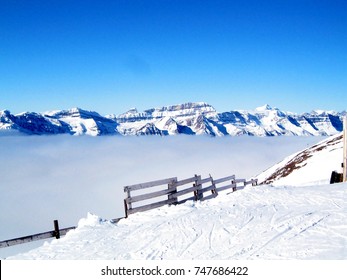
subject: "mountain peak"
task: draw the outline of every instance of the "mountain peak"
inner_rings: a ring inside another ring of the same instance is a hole
[[[130,108],[126,113],[127,115],[127,113],[131,114],[135,114],[139,112],[138,111],[137,108],[133,107],[135,108]]]
[[[129,110],[125,113],[116,116],[116,119],[121,122],[126,118],[131,119],[131,122],[143,120],[164,118],[165,117],[185,117],[198,115],[203,114],[216,113],[216,110],[210,105],[204,102],[189,102],[185,103],[154,108],[148,109],[142,112],[138,112],[137,109],[133,108]]]
[[[332,115],[337,114],[337,112],[332,110],[327,110],[318,109],[314,110],[310,113],[313,114],[319,115],[334,114]]]
[[[265,105],[258,107],[254,110],[258,111],[263,111],[272,110],[273,109],[269,104],[265,104]]]
[[[100,114],[94,111],[90,111],[82,109],[78,107],[76,107],[66,110],[60,110],[52,111],[44,113],[45,116],[53,117],[58,118],[64,118],[68,117],[79,118],[101,118]]]
[[[0,110],[0,116],[3,115],[10,115],[11,114],[9,110]]]
[[[188,103],[184,103],[175,105],[166,106],[159,108],[153,109],[156,111],[177,111],[190,110],[198,112],[216,112],[216,110],[210,105],[204,102],[186,102]]]

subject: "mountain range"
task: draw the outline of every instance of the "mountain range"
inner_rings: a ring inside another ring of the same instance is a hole
[[[116,115],[115,114],[103,116],[96,112],[75,108],[68,110],[58,110],[41,113],[29,112],[14,114],[7,110],[0,111],[0,131],[4,133],[18,132],[22,134],[50,135],[55,134],[86,135],[96,136],[105,135],[177,135],[177,134],[222,136],[226,135],[237,136],[241,135],[264,136],[278,136],[282,135],[305,136],[327,136],[336,134],[343,130],[343,117],[347,115],[346,111],[339,112],[319,110],[300,114],[282,111],[266,104],[253,110],[236,110],[219,113],[210,105],[204,102],[191,102],[182,104],[149,109],[140,113],[135,107],[122,114]]]

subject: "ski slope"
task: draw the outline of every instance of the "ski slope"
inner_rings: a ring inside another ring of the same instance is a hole
[[[224,193],[214,199],[197,203],[191,202],[176,206],[168,206],[141,213],[134,214],[116,224],[91,214],[79,221],[78,228],[69,232],[64,238],[45,243],[42,247],[7,259],[103,259],[120,259],[124,260],[143,259],[151,260],[164,259],[168,260],[197,259],[332,259],[347,259],[347,184],[337,184],[333,185],[307,186],[299,188],[266,185],[248,188],[231,194]]]

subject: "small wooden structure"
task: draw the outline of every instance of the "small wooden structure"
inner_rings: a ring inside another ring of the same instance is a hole
[[[341,173],[336,172],[338,171],[334,171],[331,173],[330,184],[339,183],[343,182],[343,174]]]

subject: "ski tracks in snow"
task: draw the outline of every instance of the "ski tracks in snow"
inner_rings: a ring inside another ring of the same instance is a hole
[[[176,206],[167,206],[141,213],[134,214],[114,225],[97,221],[93,224],[78,228],[59,240],[51,242],[31,252],[16,256],[20,259],[178,259],[341,259],[347,259],[347,194],[346,185],[335,186],[283,187],[259,186],[245,189],[229,195],[221,194],[215,199],[195,203],[191,202]]]

